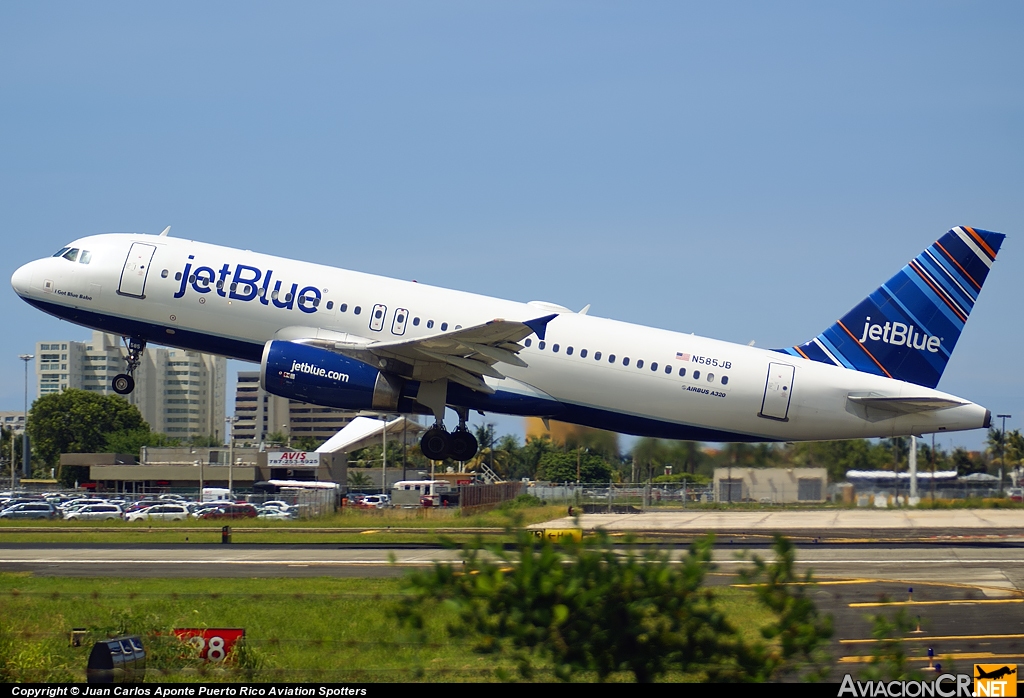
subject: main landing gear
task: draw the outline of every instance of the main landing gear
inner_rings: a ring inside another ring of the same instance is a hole
[[[140,364],[142,355],[145,349],[146,341],[134,338],[122,337],[127,349],[127,355],[126,359],[127,367],[127,372],[123,374],[119,374],[112,379],[112,388],[115,393],[122,395],[130,394],[134,390],[135,384],[133,374]]]
[[[478,442],[466,427],[467,410],[457,410],[459,414],[459,426],[451,433],[447,432],[442,422],[435,422],[434,426],[426,431],[421,440],[421,450],[424,456],[431,460],[438,461],[448,459],[463,462],[471,460],[476,454],[478,450]]]

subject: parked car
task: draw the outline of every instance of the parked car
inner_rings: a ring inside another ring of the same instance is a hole
[[[384,508],[390,506],[390,497],[384,493],[380,495],[366,495],[357,505],[359,508]]]
[[[18,503],[1,511],[0,512],[0,519],[57,519],[58,513],[55,507],[47,502],[41,501]]]
[[[127,521],[153,520],[176,521],[182,521],[187,519],[189,515],[188,508],[182,504],[164,503],[129,513],[125,517]]]
[[[257,518],[271,520],[292,520],[296,517],[292,513],[275,507],[270,507],[264,506],[262,507],[257,507]]]
[[[68,513],[64,516],[65,520],[121,520],[125,514],[119,506],[112,504],[91,504],[82,506],[74,511]]]
[[[198,518],[203,519],[224,519],[253,518],[257,517],[257,510],[253,505],[247,504],[225,504],[213,509],[205,510]]]

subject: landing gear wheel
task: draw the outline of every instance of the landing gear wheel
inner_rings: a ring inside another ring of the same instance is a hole
[[[475,456],[478,451],[478,443],[476,438],[468,431],[462,428],[457,428],[451,435],[451,456],[454,461],[465,462],[470,460]]]
[[[446,459],[449,455],[451,448],[451,436],[442,428],[436,426],[427,430],[421,440],[420,447],[424,456],[430,460],[438,461]]]
[[[112,388],[116,394],[126,395],[131,393],[135,386],[135,382],[132,376],[125,374],[118,374],[112,381]]]

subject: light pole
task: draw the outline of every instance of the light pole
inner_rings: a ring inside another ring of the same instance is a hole
[[[1008,414],[1000,414],[996,417],[1002,420],[1000,444],[1000,469],[999,473],[1000,481],[1000,493],[1002,493],[1003,485],[1002,479],[1005,468],[1005,420],[1013,416]]]
[[[23,476],[27,478],[31,476],[29,446],[27,429],[28,379],[28,364],[35,356],[31,354],[20,354],[19,359],[23,360],[25,367],[24,415],[23,440]],[[14,465],[12,461],[12,472]]]
[[[235,416],[225,418],[229,443],[229,461],[228,484],[228,496],[233,499],[233,467],[234,463],[233,450],[233,427],[238,417]]]
[[[199,496],[198,501],[203,504],[204,500],[203,493],[204,486],[203,459],[199,459],[195,461],[194,460],[194,464],[199,467]]]

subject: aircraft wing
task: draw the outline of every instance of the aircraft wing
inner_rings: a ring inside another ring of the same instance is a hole
[[[526,321],[515,321],[496,319],[476,326],[448,331],[414,339],[362,343],[331,338],[321,334],[315,338],[297,338],[293,341],[321,346],[372,365],[404,378],[421,381],[433,381],[445,378],[488,394],[495,392],[483,380],[484,375],[501,380],[505,377],[495,366],[502,363],[519,367],[528,365],[516,354],[524,348],[519,342],[532,334],[544,339],[547,324],[556,317],[557,313]]]
[[[943,409],[960,406],[968,403],[962,401],[935,397],[888,397],[866,396],[849,396],[848,400],[858,405],[869,408],[902,414],[909,414]]]

